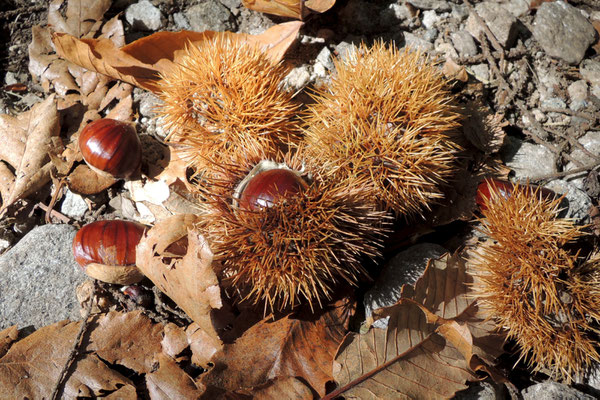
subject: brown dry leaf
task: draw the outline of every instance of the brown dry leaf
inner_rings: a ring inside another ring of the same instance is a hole
[[[313,394],[310,388],[300,380],[294,377],[287,377],[283,378],[278,378],[261,387],[254,390],[252,394],[254,400],[288,399],[305,400],[310,400],[314,398]]]
[[[423,275],[414,286],[405,286],[402,291],[402,299],[394,306],[376,310],[375,315],[380,318],[389,317],[388,328],[384,330],[371,327],[365,335],[349,334],[340,347],[336,360],[336,381],[341,388],[330,394],[331,398],[342,394],[346,398],[372,399],[381,398],[445,398],[466,387],[465,382],[474,378],[473,371],[480,369],[487,370],[488,366],[481,360],[493,361],[502,351],[503,337],[494,333],[493,327],[480,316],[473,298],[468,295],[468,285],[471,280],[464,261],[459,255],[447,256],[437,260],[431,261]]]
[[[146,374],[146,383],[151,400],[152,399],[160,400],[165,399],[197,399],[204,391],[204,387],[200,384],[196,384],[192,378],[180,368],[174,360],[166,355],[162,353],[158,355],[158,368],[150,373]]]
[[[600,54],[600,19],[595,19],[597,20],[592,20],[592,24],[595,29],[597,33],[598,40],[592,45],[592,47],[596,53],[596,54]]]
[[[306,1],[300,0],[242,0],[242,4],[248,9],[264,13],[285,17],[294,18],[302,20],[311,12],[318,13],[322,13],[330,9],[335,4],[335,0],[310,0]]]
[[[223,348],[223,343],[218,339],[210,335],[196,323],[191,323],[186,329],[187,340],[192,352],[192,363],[198,366],[208,369],[209,363],[214,355]]]
[[[446,78],[451,79],[455,79],[461,82],[468,82],[468,74],[464,66],[457,64],[454,60],[450,58],[446,58],[446,60],[442,68],[442,72]]]
[[[212,266],[213,255],[204,238],[193,227],[199,217],[189,214],[173,216],[162,221],[149,230],[137,246],[136,253],[137,264],[141,271],[164,293],[172,299],[202,329],[214,339],[220,341],[212,322],[211,311],[222,307],[219,282]]]
[[[354,305],[346,301],[341,301],[331,309],[319,316],[309,320],[295,319],[290,315],[275,321],[267,318],[251,327],[233,344],[225,345],[222,351],[216,354],[213,360],[214,368],[201,377],[201,382],[212,390],[232,391],[242,389],[250,390],[276,378],[299,377],[309,384],[321,396],[325,394],[325,384],[332,379],[332,364],[337,347],[347,331],[347,322]]]
[[[88,321],[86,336],[74,362],[72,371],[69,375],[62,394],[64,398],[89,397],[135,398],[136,388],[130,379],[125,377],[110,366],[115,365],[126,368],[138,375],[146,374],[148,385],[153,390],[161,390],[165,393],[178,393],[184,398],[197,398],[202,388],[197,387],[189,376],[170,358],[162,353],[160,341],[164,333],[162,324],[154,323],[139,311],[127,313],[114,312],[92,316]],[[82,322],[63,321],[40,329],[24,339],[14,343],[0,361],[0,398],[43,398],[50,394],[72,349],[74,341]],[[170,388],[176,384],[179,388]]]
[[[58,378],[71,350],[81,322],[73,322],[63,321],[58,323],[42,328],[25,338],[13,344],[7,353],[0,360],[0,398],[21,398],[40,399],[52,393],[53,387]],[[88,354],[77,360],[76,367],[65,384],[63,394],[65,398],[75,398],[79,396],[97,396],[117,390],[120,386],[133,386],[131,381],[123,376],[118,372],[111,369],[95,354]]]
[[[3,144],[0,148],[0,159],[14,168],[15,172],[14,184],[8,196],[2,198],[2,206],[0,213],[17,200],[24,198],[36,191],[50,181],[50,173],[52,166],[50,162],[49,153],[55,153],[61,151],[56,149],[53,139],[59,136],[60,130],[59,116],[56,107],[55,95],[51,95],[44,101],[33,106],[30,110],[15,117],[6,114],[0,115],[0,130],[3,136]],[[3,182],[11,182],[9,177],[3,176]]]
[[[0,359],[7,352],[9,348],[12,344],[18,337],[18,330],[16,325],[15,325],[0,331]]]
[[[55,33],[52,38],[58,53],[62,57],[88,70],[98,72],[119,80],[159,93],[160,89],[159,74],[170,70],[179,60],[187,45],[197,45],[217,35],[224,35],[233,39],[263,46],[266,52],[266,56],[276,62],[280,61],[289,47],[295,40],[302,23],[297,21],[278,24],[259,35],[240,34],[229,32],[216,32],[212,31],[196,32],[191,31],[169,32],[159,32],[135,41],[121,48],[109,39],[79,39],[71,35],[60,33]]]
[[[76,193],[87,195],[97,194],[103,191],[118,181],[116,179],[106,175],[101,175],[92,170],[85,164],[80,164],[67,176],[67,183],[70,190]]]
[[[49,27],[45,28],[38,26],[33,27],[32,34],[32,41],[29,46],[29,54],[30,58],[29,69],[32,75],[40,81],[45,91],[49,92],[52,85],[59,98],[59,109],[64,109],[80,101],[91,110],[106,110],[110,104],[116,102],[118,107],[126,109],[126,105],[118,106],[121,100],[130,101],[132,86],[121,82],[115,82],[110,78],[92,71],[87,70],[60,58],[55,52],[51,39],[52,32],[60,32],[78,37],[92,38],[98,36],[106,40],[110,40],[116,47],[125,45],[123,26],[117,15],[103,25],[103,16],[113,2],[109,0],[68,0],[66,4],[65,19],[60,13],[65,0],[54,0],[49,4],[48,17]],[[131,119],[131,108],[127,118]]]

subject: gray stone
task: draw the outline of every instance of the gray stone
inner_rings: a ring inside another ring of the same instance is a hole
[[[220,31],[235,30],[233,25],[230,20],[232,16],[231,12],[225,6],[220,3],[212,1],[207,1],[190,7],[186,10],[185,15],[190,25],[192,30],[200,32],[207,30]]]
[[[578,80],[569,85],[567,91],[569,95],[570,101],[570,106],[569,106],[572,110],[577,111],[587,106],[588,90],[588,86],[585,80]]]
[[[548,98],[544,98],[541,102],[542,109],[543,108],[556,108],[563,109],[567,106],[566,105],[565,101],[559,97],[552,97]]]
[[[506,165],[514,171],[517,179],[532,179],[557,172],[556,163],[556,155],[544,146],[525,142],[517,138],[508,135],[505,140],[505,144],[501,151],[502,158]]]
[[[241,7],[241,0],[218,0],[229,9],[233,11],[233,10],[238,8]]]
[[[533,29],[533,36],[544,50],[549,56],[561,59],[571,64],[577,64],[582,60],[588,47],[595,41],[595,30],[593,26],[581,13],[578,9],[562,1],[556,1],[554,2],[545,2],[539,7],[535,17]]]
[[[484,381],[480,382],[475,382],[467,389],[456,393],[454,400],[495,400],[509,398],[506,394],[507,391],[502,384],[494,384]]]
[[[461,4],[451,4],[451,10],[452,8],[451,15],[452,17],[457,19],[457,20],[461,21],[467,18],[469,14],[469,10],[468,9],[465,5]]]
[[[437,37],[439,32],[436,28],[432,28],[426,30],[423,35],[423,39],[431,43],[433,43]]]
[[[424,39],[409,32],[404,32],[404,36],[405,46],[418,50],[425,52],[433,50],[433,44],[430,42]]]
[[[191,27],[187,19],[183,13],[179,12],[180,13],[174,13],[173,15],[173,19],[177,29],[180,30],[191,30]]]
[[[444,12],[451,11],[451,7],[450,2],[443,0],[410,0],[407,2],[419,9],[426,10],[432,10],[440,12]]]
[[[68,216],[73,219],[80,220],[88,210],[88,206],[83,197],[79,195],[74,193],[67,189],[66,193],[60,208],[60,212]]]
[[[333,70],[334,69],[334,65],[331,52],[328,47],[324,47],[319,53],[316,58],[316,62],[320,63],[323,67],[329,70]]]
[[[132,25],[133,29],[145,31],[155,31],[160,29],[164,25],[165,20],[160,11],[160,10],[147,0],[140,0],[139,2],[131,5],[126,9],[125,16],[128,23]]]
[[[239,28],[239,33],[245,33],[255,35],[259,34],[263,32],[276,24],[268,18],[265,14],[252,11],[245,8],[240,9]]]
[[[400,20],[410,20],[414,17],[413,16],[408,8],[405,3],[400,4],[396,3],[393,3],[388,6],[388,9],[395,18],[395,19]]]
[[[0,328],[1,329],[17,324],[21,327],[32,325],[37,328],[65,319],[80,319],[79,306],[76,299],[75,290],[78,285],[86,280],[86,276],[74,260],[72,252],[72,242],[76,229],[66,224],[49,224],[34,228],[11,249],[0,257]]]
[[[477,46],[471,34],[465,30],[462,30],[451,33],[451,37],[452,43],[454,47],[458,52],[461,57],[467,57],[476,55],[478,51]]]
[[[509,0],[508,3],[503,4],[504,8],[517,18],[526,14],[530,11],[530,0]]]
[[[477,4],[475,8],[478,14],[485,22],[491,31],[502,46],[506,48],[512,47],[517,36],[517,18],[499,4],[487,2]],[[479,40],[480,35],[483,34],[483,28],[472,13],[468,18],[466,24],[466,29],[474,38]]]
[[[16,78],[16,74],[13,72],[10,71],[6,73],[5,78],[5,83],[6,85],[10,85],[18,83],[18,79]]]
[[[595,398],[576,389],[561,383],[550,381],[538,383],[527,388],[522,391],[523,400],[538,400],[542,399],[549,400],[592,400]]]
[[[348,42],[343,41],[335,46],[335,50],[338,56],[337,56],[339,60],[347,61],[352,59],[358,49],[356,45]]]
[[[576,185],[571,182],[563,180],[555,180],[548,183],[545,187],[552,190],[560,195],[565,194],[565,197],[568,203],[568,208],[564,214],[564,217],[573,219],[578,223],[589,223],[589,210],[592,205],[590,197],[582,190],[576,187]]]
[[[157,96],[150,92],[144,90],[134,91],[135,101],[138,102],[138,109],[140,116],[145,117],[152,118],[156,116],[155,109],[161,102],[161,101]]]
[[[590,153],[597,156],[600,156],[600,131],[589,131],[577,141]],[[589,165],[598,161],[582,150],[575,148],[569,155],[584,165]],[[581,175],[572,177],[569,181],[576,185],[578,188],[583,189],[583,179]],[[566,170],[571,170],[580,167],[573,162],[569,162],[566,167]]]
[[[290,91],[295,92],[300,90],[304,88],[309,83],[311,79],[311,75],[307,66],[303,65],[292,69],[289,73],[283,80],[282,85],[284,89]]]
[[[600,86],[600,61],[596,61],[587,59],[581,63],[580,70],[582,77],[592,85]]]
[[[489,82],[490,77],[489,72],[489,68],[487,64],[477,64],[470,67],[471,70],[476,79],[482,82],[487,83]]]
[[[382,272],[371,289],[365,294],[364,303],[367,317],[372,315],[373,310],[395,304],[400,297],[401,290],[403,285],[413,285],[423,273],[429,260],[438,258],[448,251],[440,245],[429,243],[422,243],[410,247],[394,256],[385,266]],[[378,320],[373,325],[379,328],[385,328],[388,321]]]
[[[434,10],[428,10],[423,12],[422,21],[423,26],[427,29],[429,29],[434,28],[436,24],[439,20],[440,18]]]

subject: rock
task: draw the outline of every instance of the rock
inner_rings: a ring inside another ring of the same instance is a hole
[[[471,66],[471,70],[476,79],[480,81],[481,82],[488,83],[490,78],[489,72],[489,68],[487,64],[477,64]]]
[[[60,212],[65,215],[76,220],[80,220],[88,210],[88,206],[83,197],[79,195],[74,193],[67,189],[66,193],[60,208]]]
[[[577,140],[587,151],[596,156],[600,156],[600,131],[590,131]],[[589,165],[597,161],[591,156],[582,150],[575,148],[570,155],[584,165]],[[583,179],[581,175],[578,175],[568,180],[583,190]],[[569,162],[566,167],[566,170],[571,170],[580,167],[573,162]]]
[[[226,7],[219,2],[213,1],[208,1],[190,7],[185,11],[185,15],[190,25],[192,30],[200,32],[207,30],[220,31],[234,31],[235,27],[231,22],[232,14]]]
[[[18,323],[19,327],[33,326],[37,328],[65,319],[80,319],[79,306],[74,291],[79,284],[86,280],[86,276],[74,260],[71,246],[76,231],[72,226],[63,224],[49,224],[34,228],[11,249],[0,257],[0,325],[0,330]]]
[[[346,61],[352,59],[353,56],[358,49],[356,45],[348,42],[343,41],[341,42],[335,46],[335,51],[337,54],[337,58],[340,60]]]
[[[542,399],[563,400],[593,400],[593,397],[567,385],[551,381],[538,383],[527,388],[522,391],[523,400],[538,400]]]
[[[426,10],[433,10],[439,12],[444,12],[451,11],[451,7],[450,2],[443,0],[410,0],[407,2],[419,9]]]
[[[5,78],[5,85],[12,85],[18,83],[19,83],[14,72],[9,71],[9,72],[6,73]]]
[[[479,15],[485,22],[500,44],[505,48],[512,47],[517,36],[517,20],[515,16],[510,13],[499,4],[487,2],[477,4],[475,9]],[[480,34],[483,34],[483,28],[476,19],[474,15],[469,15],[466,24],[466,29],[475,39],[479,40]]]
[[[578,9],[563,1],[543,2],[536,13],[533,28],[533,36],[543,49],[549,56],[561,59],[570,64],[578,64],[583,58],[586,51],[594,41],[596,32],[593,26],[581,13]]]
[[[289,73],[283,80],[282,85],[286,90],[290,91],[295,92],[303,88],[310,82],[311,76],[307,66],[305,65],[299,67],[293,68]]]
[[[568,203],[568,208],[565,213],[560,216],[567,218],[573,218],[577,223],[582,224],[589,223],[589,210],[592,205],[590,197],[582,190],[576,187],[576,185],[571,182],[563,180],[554,180],[545,185],[545,187],[552,190],[560,195],[565,194],[565,197]]]
[[[147,0],[140,0],[139,2],[131,5],[126,9],[125,16],[128,23],[131,24],[134,30],[149,31],[155,31],[160,29],[164,25],[165,20],[160,11],[160,10]]]
[[[438,258],[448,251],[440,245],[429,243],[422,243],[413,246],[399,253],[390,260],[385,266],[382,272],[371,289],[365,295],[364,302],[366,314],[369,317],[375,309],[395,304],[400,297],[400,293],[402,286],[406,284],[413,285],[423,273],[427,265],[429,259],[434,259]],[[378,320],[373,325],[379,328],[385,328],[388,321]]]
[[[334,64],[332,58],[332,54],[328,47],[323,47],[323,48],[319,53],[316,58],[316,62],[319,63],[325,68],[330,71],[334,69]]]
[[[509,0],[508,2],[503,4],[504,8],[517,18],[526,14],[530,11],[530,0]]]
[[[423,26],[427,29],[431,29],[435,27],[436,23],[438,22],[440,18],[434,10],[428,10],[423,12],[422,21]]]
[[[409,47],[413,49],[418,50],[425,52],[431,51],[433,48],[433,44],[430,42],[409,32],[404,32],[404,36],[405,46]]]
[[[451,34],[451,40],[454,47],[458,52],[461,57],[467,57],[476,55],[478,52],[477,46],[471,34],[464,30],[460,30]]]
[[[179,12],[180,13],[174,13],[173,16],[173,20],[177,29],[180,30],[191,30],[191,27],[187,19],[183,13]]]
[[[546,98],[542,99],[541,104],[542,108],[555,108],[562,109],[566,108],[566,104],[564,100],[559,97],[549,97],[551,98]]]
[[[569,107],[574,111],[577,111],[583,108],[587,107],[588,90],[588,86],[585,80],[578,80],[569,85],[567,89],[568,95],[569,93],[570,103]]]
[[[596,86],[600,86],[600,61],[586,59],[581,63],[580,70],[582,77],[592,85]]]
[[[456,393],[454,400],[493,400],[510,398],[504,385],[500,384],[495,384],[485,381],[472,383],[469,388]]]
[[[556,155],[544,146],[525,142],[517,138],[511,136],[507,136],[503,147],[501,151],[501,156],[506,165],[515,171],[515,177],[520,180],[536,178],[557,172],[556,163]]]

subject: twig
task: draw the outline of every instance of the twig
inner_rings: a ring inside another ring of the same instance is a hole
[[[60,374],[59,378],[54,387],[50,399],[55,400],[59,399],[59,392],[62,392],[61,388],[66,381],[66,378],[77,355],[81,342],[82,337],[85,332],[88,325],[88,320],[91,314],[93,302],[97,289],[97,284],[94,282],[94,290],[79,330],[73,344],[73,346]]]
[[[35,205],[35,206],[41,209],[46,212],[50,216],[56,218],[65,223],[69,223],[71,221],[70,218],[59,212],[53,209],[52,209],[41,202],[40,202]]]
[[[585,119],[592,121],[596,121],[597,117],[593,115],[586,113],[582,112],[578,112],[567,109],[561,108],[555,108],[543,107],[541,110],[544,112],[552,112],[565,114]]]
[[[501,63],[504,61],[504,49],[488,26],[485,22],[479,15],[475,9],[472,5],[469,0],[464,0],[465,3],[469,9],[473,16],[477,22],[483,29],[494,48],[494,49],[500,53]]]
[[[537,182],[559,178],[561,178],[566,176],[578,174],[584,172],[590,171],[600,166],[600,162],[595,164],[591,164],[583,167],[565,171],[549,174],[534,178],[530,179],[531,182]]]

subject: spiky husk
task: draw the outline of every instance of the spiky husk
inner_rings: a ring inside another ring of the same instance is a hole
[[[599,361],[597,328],[600,317],[600,291],[597,286],[600,282],[600,259],[582,260],[578,254],[566,249],[565,245],[584,235],[583,227],[575,226],[571,220],[556,218],[561,199],[545,199],[536,191],[530,188],[515,186],[512,195],[505,197],[492,188],[492,196],[486,200],[486,209],[482,211],[482,232],[491,239],[478,247],[473,261],[476,277],[473,289],[483,310],[517,343],[521,350],[521,355],[533,370],[549,372],[553,377],[569,381],[592,362]]]
[[[246,151],[261,152],[265,158],[297,139],[299,132],[298,124],[295,120],[298,106],[291,99],[292,95],[282,90],[280,85],[288,70],[283,64],[273,64],[259,47],[233,40],[220,35],[198,47],[191,45],[185,49],[186,53],[179,64],[162,76],[162,105],[157,106],[157,114],[169,133],[168,139],[194,170],[195,174],[211,180],[217,172],[212,166],[216,164],[234,164]]]
[[[354,185],[345,185],[325,180],[318,170],[302,164],[299,155],[286,156],[271,161],[282,162],[296,171],[302,171],[309,185],[303,192],[271,207],[253,212],[236,207],[229,198],[216,195],[208,196],[200,228],[207,236],[216,259],[223,266],[222,277],[241,299],[256,303],[264,302],[265,311],[287,308],[306,302],[312,307],[329,299],[336,284],[342,281],[355,285],[359,277],[367,274],[362,265],[365,256],[374,258],[380,255],[387,214],[371,204],[365,203],[360,195],[360,188]],[[229,193],[234,191],[233,186],[243,179],[253,165],[241,165],[228,171],[230,179],[220,184],[230,186]]]
[[[336,73],[327,89],[316,91],[314,105],[310,106],[305,121],[305,140],[308,154],[320,163],[326,164],[329,174],[339,179],[346,179],[363,187],[363,192],[401,215],[410,216],[420,213],[443,196],[440,185],[451,177],[455,169],[455,158],[459,147],[453,140],[459,121],[459,114],[440,72],[418,53],[408,50],[400,51],[392,45],[388,46],[380,42],[369,48],[362,45],[349,61],[335,61]]]

